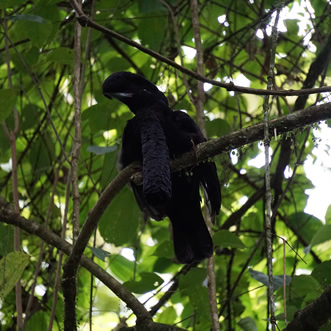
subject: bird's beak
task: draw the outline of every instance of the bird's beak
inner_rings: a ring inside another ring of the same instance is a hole
[[[130,98],[133,96],[133,93],[121,92],[106,93],[108,92],[104,93],[105,96],[110,99],[115,98],[117,99]]]

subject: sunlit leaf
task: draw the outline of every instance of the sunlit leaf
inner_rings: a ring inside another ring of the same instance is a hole
[[[0,260],[0,299],[4,299],[7,295],[15,286],[17,282],[20,278],[25,269],[29,262],[29,256],[25,253],[16,251],[9,253]]]
[[[18,94],[18,91],[14,89],[1,89],[0,92],[0,123],[1,123],[13,112],[13,108],[15,105]]]

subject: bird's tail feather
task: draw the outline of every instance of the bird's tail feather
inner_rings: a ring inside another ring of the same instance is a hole
[[[182,206],[182,208],[172,215],[169,215],[172,224],[174,245],[175,252],[177,259],[180,263],[187,264],[196,261],[200,261],[213,255],[213,242],[205,222],[202,215],[200,207],[198,208],[192,208],[192,206],[186,208]]]

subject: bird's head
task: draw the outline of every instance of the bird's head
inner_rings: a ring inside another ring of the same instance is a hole
[[[150,106],[155,103],[162,103],[168,106],[168,101],[164,94],[151,82],[142,76],[128,72],[116,72],[109,76],[103,83],[103,94],[108,98],[115,98],[128,106],[133,113],[135,113],[141,109]]]

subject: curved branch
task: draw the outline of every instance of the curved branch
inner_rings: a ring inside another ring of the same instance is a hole
[[[0,222],[16,226],[31,234],[36,235],[48,244],[62,251],[68,255],[72,252],[73,246],[52,232],[44,226],[32,221],[26,219],[14,211],[12,206],[4,198],[0,196]],[[80,264],[100,280],[122,300],[123,300],[139,319],[141,321],[151,320],[151,317],[149,313],[136,297],[120,283],[114,278],[89,258],[83,255],[80,260]]]
[[[199,81],[223,88],[224,88],[228,91],[236,91],[242,93],[260,95],[294,96],[312,94],[326,92],[331,92],[331,87],[313,88],[297,90],[269,90],[249,88],[235,85],[232,83],[225,83],[208,78],[188,69],[185,67],[173,61],[157,52],[150,49],[122,35],[99,24],[92,20],[80,9],[75,0],[70,0],[71,5],[77,14],[77,19],[83,27],[90,27],[118,40],[119,40],[147,54],[160,61],[169,65],[183,73]]]

